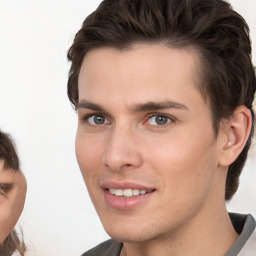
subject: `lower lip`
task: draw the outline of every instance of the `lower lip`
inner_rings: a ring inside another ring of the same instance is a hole
[[[141,204],[145,203],[155,192],[155,191],[147,193],[143,195],[142,194],[134,196],[129,197],[125,197],[125,196],[120,197],[113,195],[108,191],[110,190],[104,190],[104,196],[107,203],[112,207],[116,209],[123,210],[127,210],[132,209]]]

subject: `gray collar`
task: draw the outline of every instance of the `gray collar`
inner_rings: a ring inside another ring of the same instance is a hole
[[[242,249],[249,238],[253,232],[255,228],[256,224],[255,220],[252,215],[248,214],[249,215],[245,215],[233,213],[229,213],[230,218],[233,225],[236,231],[240,234],[238,238],[231,248],[230,249],[225,255],[226,256],[237,256]]]

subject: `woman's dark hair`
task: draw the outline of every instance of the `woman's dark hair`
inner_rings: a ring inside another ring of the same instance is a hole
[[[10,169],[16,172],[20,171],[19,160],[18,156],[16,152],[14,144],[10,137],[6,134],[0,131],[0,160],[4,161],[3,169]],[[23,240],[20,240],[18,235],[15,229],[14,228],[2,244],[0,244],[0,256],[11,256],[16,250],[22,256],[24,256],[26,249],[25,245]]]
[[[256,83],[254,70],[251,60],[251,46],[248,26],[243,18],[231,8],[230,4],[222,0],[104,0],[96,10],[85,19],[81,28],[76,35],[73,44],[68,52],[68,58],[71,62],[68,83],[68,97],[75,108],[78,101],[78,78],[83,59],[88,51],[102,47],[111,47],[119,49],[130,49],[137,43],[152,44],[160,43],[168,47],[184,49],[194,48],[199,54],[201,61],[202,80],[199,88],[202,94],[210,103],[214,128],[217,135],[220,121],[231,116],[239,105],[244,105],[250,110],[254,121],[253,105]],[[243,150],[235,162],[230,165],[227,176],[225,196],[226,200],[231,199],[238,187],[240,174],[245,163],[253,134],[254,129],[252,125],[250,136]]]
[[[15,149],[14,143],[11,138],[11,137],[7,135],[7,134],[0,131],[0,160],[3,160],[4,162],[4,169],[11,169],[15,171],[19,171],[20,170],[19,159]]]
[[[20,239],[17,233],[14,228],[11,232],[0,247],[0,255],[3,256],[12,256],[14,252],[18,252],[21,256],[24,256],[25,255],[26,247],[24,241]]]

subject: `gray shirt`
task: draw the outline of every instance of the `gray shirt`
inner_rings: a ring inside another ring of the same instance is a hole
[[[225,256],[256,256],[256,234],[255,229],[256,223],[254,218],[250,215],[241,215],[243,214],[230,213],[230,218],[233,225],[236,231],[240,234],[237,240],[226,254]],[[119,256],[122,248],[122,243],[117,242],[111,239],[104,242],[93,248],[82,255],[83,256]]]

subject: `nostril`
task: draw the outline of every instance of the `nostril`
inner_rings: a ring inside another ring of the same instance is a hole
[[[104,153],[102,157],[102,161],[105,167],[106,167],[113,171],[120,171],[127,168],[127,169],[136,168],[140,166],[142,162],[141,156],[140,156],[139,152],[132,150],[127,147],[123,148],[118,147],[118,145],[112,145],[112,147],[109,147]]]

